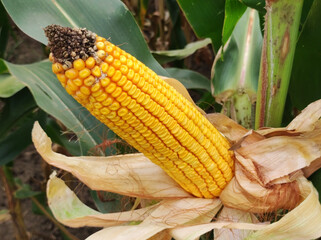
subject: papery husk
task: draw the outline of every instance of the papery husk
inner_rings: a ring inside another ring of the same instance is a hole
[[[239,163],[236,163],[235,167],[236,175],[222,192],[220,196],[222,203],[226,206],[244,211],[256,213],[261,213],[272,212],[277,210],[281,208],[284,209],[292,209],[301,201],[300,192],[296,181],[284,184],[277,184],[270,186],[264,187],[258,182],[253,179],[249,178],[248,179],[248,175],[244,174],[244,171]]]
[[[227,222],[227,221],[243,223],[259,223],[259,221],[254,214],[235,209],[224,207],[220,213],[217,219],[217,222]],[[253,230],[236,229],[226,228],[223,228],[219,229],[214,229],[214,239],[217,240],[224,240],[229,239],[238,240],[242,240],[254,232]]]
[[[124,212],[103,214],[90,208],[81,202],[74,193],[74,192],[70,190],[63,180],[56,177],[55,171],[50,177],[47,184],[47,192],[48,204],[53,214],[58,221],[70,227],[81,227],[85,226],[100,227],[104,227],[117,225],[129,223],[133,221],[143,221],[158,205],[156,204],[152,206],[132,211],[128,211]]]
[[[142,154],[132,154],[104,157],[70,157],[54,152],[51,148],[52,143],[50,139],[42,129],[37,121],[32,132],[32,139],[37,150],[46,162],[54,166],[70,172],[93,190],[99,190],[113,192],[134,197],[140,197],[148,199],[157,199],[180,198],[191,197],[191,195],[185,191],[158,166],[153,163]]]
[[[231,221],[219,222],[215,222],[193,226],[179,227],[172,230],[171,231],[172,236],[177,240],[194,240],[205,233],[215,229],[224,229],[222,228],[235,229],[251,230],[256,231],[245,238],[249,240],[279,240],[283,239],[300,240],[315,239],[321,236],[321,230],[320,226],[321,220],[321,206],[318,199],[318,194],[311,183],[301,176],[297,181],[302,195],[303,201],[295,208],[284,216],[279,220],[271,224],[263,223],[249,223],[249,218],[244,222],[235,222]],[[224,238],[227,239],[235,239],[233,238]]]
[[[163,200],[159,205],[143,222],[138,225],[132,226],[121,226],[106,228],[95,233],[86,239],[89,240],[100,240],[105,239],[108,235],[108,239],[119,240],[144,240],[164,230],[164,229],[173,228],[189,223],[200,216],[208,213],[212,219],[213,215],[213,210],[216,209],[215,214],[221,207],[221,203],[219,199],[186,198],[187,199],[175,200]]]

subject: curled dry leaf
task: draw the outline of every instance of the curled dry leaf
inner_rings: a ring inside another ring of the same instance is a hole
[[[153,163],[142,154],[132,154],[107,157],[70,157],[54,152],[51,148],[52,143],[50,139],[42,129],[36,121],[32,134],[33,141],[36,148],[45,161],[52,165],[70,172],[93,190],[100,190],[114,192],[129,196],[151,199],[177,198],[190,197],[191,195],[186,192],[159,167]]]

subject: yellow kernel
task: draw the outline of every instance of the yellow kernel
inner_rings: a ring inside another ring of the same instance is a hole
[[[133,69],[135,72],[142,73],[140,72],[141,70],[141,69],[138,63],[136,62],[134,62],[133,67]]]
[[[91,92],[90,91],[87,87],[83,86],[80,88],[80,92],[83,94],[88,96],[88,94],[89,96]]]
[[[132,85],[131,81],[127,81],[125,85],[123,87],[124,92],[125,91],[129,91],[130,90]]]
[[[124,101],[128,95],[126,94],[128,93],[123,92],[117,97],[117,101],[120,102]]]
[[[122,107],[117,111],[119,112],[117,112],[120,117],[121,117],[127,114],[128,112],[127,108]]]
[[[134,84],[137,84],[139,82],[140,76],[138,73],[135,73],[134,76],[133,80],[132,80]]]
[[[96,98],[96,97],[100,96],[103,92],[102,89],[97,90],[99,91],[93,92],[92,91],[92,96]]]
[[[118,102],[113,102],[110,106],[109,108],[112,110],[116,110],[120,108],[120,106]]]
[[[85,63],[87,68],[91,69],[92,68],[94,67],[96,63],[94,58],[93,57],[89,57],[86,61]]]
[[[96,53],[98,57],[102,60],[104,60],[106,56],[106,52],[103,50],[98,50]]]
[[[105,90],[107,93],[111,93],[116,89],[117,85],[114,83],[112,83],[108,85],[105,89]]]
[[[97,42],[96,45],[97,49],[101,50],[105,49],[105,46],[103,42]]]
[[[117,82],[117,85],[122,86],[127,82],[127,77],[126,76],[122,76],[120,80],[120,81]]]
[[[113,63],[114,57],[112,55],[108,55],[105,59],[104,61],[110,64]]]
[[[138,98],[140,94],[141,95],[145,95],[140,93],[143,93],[139,90],[141,89],[137,89],[134,94],[133,97],[134,98]]]
[[[62,64],[58,63],[54,63],[52,66],[52,70],[55,74],[63,72],[64,70],[62,66]]]
[[[119,51],[115,50],[114,50],[113,54],[115,58],[119,58],[120,56],[120,55]]]
[[[89,86],[87,87],[91,87],[95,82],[95,78],[92,76],[90,76],[84,80],[84,85]]]
[[[107,94],[103,93],[99,96],[95,98],[97,99],[96,100],[100,102],[104,101],[107,97]]]
[[[108,108],[104,107],[100,109],[101,114],[106,115],[107,115],[111,112]]]
[[[116,117],[117,116],[115,112],[111,112],[105,116],[109,119],[112,119]]]
[[[119,87],[117,87],[113,92],[111,95],[112,95],[112,97],[116,98],[117,97],[122,93],[122,89]]]
[[[124,63],[122,64],[126,63],[127,59],[124,55],[121,55],[119,59],[120,59],[121,63]]]
[[[133,67],[133,61],[131,59],[127,59],[127,65],[130,69],[131,68]]]
[[[65,75],[61,73],[60,73],[56,74],[56,75],[58,79],[61,83],[66,83],[67,79]]]
[[[103,104],[101,105],[108,106],[113,102],[113,99],[110,97],[109,97],[101,103]]]
[[[113,46],[109,45],[107,46],[106,46],[105,50],[106,48],[106,52],[111,53],[113,50]]]
[[[80,91],[77,91],[76,94],[77,97],[81,99],[87,99],[88,97],[89,96],[84,94]]]
[[[145,99],[145,94],[140,94],[138,98],[135,100],[139,103],[142,103]]]
[[[113,63],[113,66],[117,69],[119,69],[121,66],[121,62],[117,59],[115,59]]]
[[[135,106],[137,106],[136,101],[133,99],[132,98],[128,106],[126,106],[130,109],[131,109]]]
[[[67,86],[73,91],[77,91],[78,89],[78,87],[70,80],[67,81]]]
[[[96,42],[101,42],[105,41],[105,38],[104,38],[100,36],[96,36]]]
[[[73,69],[70,69],[65,72],[65,76],[70,79],[74,79],[78,77],[78,72],[77,70],[72,68]]]
[[[135,85],[132,85],[131,89],[128,91],[128,95],[133,95],[135,92],[137,88]]]
[[[101,87],[99,82],[96,83],[96,84],[92,86],[91,91],[94,92],[98,91]]]
[[[99,78],[101,76],[101,72],[99,67],[97,66],[95,66],[91,71],[94,76]]]
[[[79,72],[79,77],[83,79],[88,77],[91,73],[92,72],[88,69],[86,68],[80,71]]]
[[[100,66],[103,73],[107,73],[109,65],[105,62],[103,62]]]
[[[110,66],[107,72],[107,76],[110,77],[112,77],[113,76],[115,72],[115,68],[112,66]]]
[[[85,67],[85,63],[82,59],[78,59],[74,61],[73,64],[73,65],[76,70],[80,70],[79,71],[84,69]]]
[[[68,94],[73,95],[74,93],[74,91],[67,85],[66,84],[65,88]]]
[[[102,87],[106,87],[110,82],[110,79],[108,78],[104,78],[100,80],[100,82]]]
[[[121,105],[125,107],[131,102],[131,97],[127,96],[125,100],[121,102]]]
[[[77,86],[79,87],[83,85],[83,83],[81,79],[77,78],[73,80],[73,83]]]
[[[98,102],[96,102],[92,105],[94,105],[94,108],[98,109],[102,108],[102,104]]]
[[[127,75],[128,79],[132,79],[135,75],[135,73],[131,68],[130,70],[129,68],[128,73]]]
[[[111,79],[112,81],[116,82],[120,80],[122,76],[122,75],[121,71],[117,70],[116,69],[115,73]]]

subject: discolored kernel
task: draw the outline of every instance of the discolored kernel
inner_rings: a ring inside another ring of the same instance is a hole
[[[87,77],[89,78],[84,79],[84,85],[90,87],[95,83],[95,78],[92,76]]]
[[[62,64],[58,63],[54,63],[52,66],[52,70],[55,74],[62,73],[64,70],[62,66]]]

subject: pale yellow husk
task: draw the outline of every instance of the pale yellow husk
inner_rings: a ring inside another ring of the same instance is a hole
[[[219,199],[210,200],[194,198],[184,191],[159,168],[142,155],[138,154],[115,157],[69,157],[53,152],[51,148],[51,142],[39,125],[35,124],[33,132],[33,141],[38,151],[48,163],[71,172],[93,189],[117,192],[126,195],[144,198],[165,199],[150,207],[122,213],[112,214],[101,214],[84,206],[71,191],[67,189],[61,180],[54,177],[48,182],[48,195],[50,207],[59,221],[70,226],[107,226],[120,224],[124,226],[105,228],[87,239],[105,239],[110,236],[114,239],[145,239],[170,229],[169,233],[176,239],[195,239],[205,233],[214,229],[222,229],[216,235],[217,239],[233,234],[236,238],[259,239],[313,239],[321,236],[321,208],[318,198],[318,193],[304,175],[305,170],[309,169],[310,173],[318,168],[308,169],[321,159],[320,148],[321,136],[320,132],[321,100],[310,105],[287,128],[271,129],[264,129],[257,131],[247,130],[222,115],[218,114],[208,116],[209,120],[233,143],[233,149],[237,158],[234,178],[223,191]],[[271,224],[267,223],[258,223],[251,212],[257,213],[274,212],[282,208],[290,211],[278,221]],[[228,206],[239,210],[235,211],[228,209],[222,211],[222,217],[210,222],[221,207],[221,201],[226,208]],[[132,221],[142,222],[138,225],[129,225]],[[66,205],[66,198],[74,199]],[[306,126],[299,121],[308,121]],[[227,230],[223,229],[236,229],[249,231]]]

